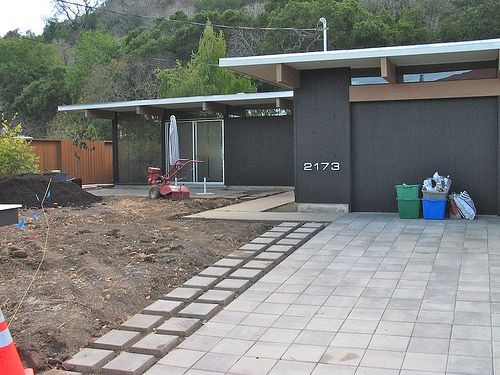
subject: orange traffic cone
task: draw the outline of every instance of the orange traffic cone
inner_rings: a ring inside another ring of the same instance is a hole
[[[0,375],[33,375],[34,373],[32,369],[27,369],[25,370],[17,350],[10,333],[1,309],[0,310]]]

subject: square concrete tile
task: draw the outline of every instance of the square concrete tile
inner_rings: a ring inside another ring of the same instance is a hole
[[[299,362],[283,360],[279,360],[269,373],[269,375],[310,375],[316,365],[313,363]]]
[[[205,353],[205,352],[194,350],[178,349],[173,350],[157,362],[159,363],[157,364],[175,367],[187,368],[187,369],[194,365]]]
[[[250,280],[238,279],[224,279],[213,287],[214,290],[226,290],[233,291],[240,294],[241,293],[250,287],[252,283],[251,282]]]
[[[230,272],[231,274],[232,268],[230,267],[209,267],[205,269],[198,273],[199,276],[214,277],[220,279],[226,277]]]
[[[450,346],[450,340],[447,338],[434,338],[412,337],[409,344],[408,352],[417,353],[442,354],[447,354]]]
[[[115,357],[114,351],[106,350],[85,348],[79,352],[70,359],[64,362],[63,365],[67,370],[71,370],[83,372],[94,372],[100,368]]]
[[[373,335],[368,334],[358,333],[349,333],[339,332],[335,337],[329,346],[338,347],[353,348],[357,348],[366,349]]]
[[[177,301],[163,300],[159,300],[154,302],[145,308],[143,311],[144,314],[155,315],[160,315],[165,317],[169,317],[176,314],[184,306],[183,302]]]
[[[91,345],[91,347],[98,349],[112,350],[117,351],[121,351],[129,347],[136,342],[141,339],[142,335],[138,332],[119,330],[115,329],[108,332],[108,333],[94,341]]]
[[[410,341],[410,337],[401,336],[379,335],[373,335],[368,347],[369,349],[376,350],[394,351],[405,352],[407,349]]]
[[[237,250],[238,251],[234,251],[227,255],[226,254],[226,258],[230,259],[247,260],[252,258],[257,254],[253,251]]]
[[[155,328],[162,324],[164,321],[164,316],[155,315],[141,314],[137,314],[125,322],[120,326],[120,329],[140,332],[144,333],[151,332]]]
[[[179,287],[174,289],[169,293],[164,296],[164,299],[185,302],[191,302],[204,292],[203,291],[202,289],[194,288],[189,288]]]
[[[235,365],[231,368],[229,372],[230,374],[247,375],[258,375],[267,374],[276,363],[278,360],[259,357],[241,357]]]
[[[360,366],[369,367],[389,369],[400,369],[403,362],[405,356],[404,352],[385,351],[377,350],[367,350],[365,353],[360,365]]]
[[[358,366],[365,352],[365,349],[348,348],[330,347],[325,351],[320,361],[322,363],[334,364],[346,366]]]
[[[234,291],[222,290],[209,290],[199,297],[196,301],[203,303],[213,303],[225,306],[231,302],[235,297],[236,295]]]
[[[303,330],[297,337],[294,342],[294,344],[316,345],[323,346],[329,346],[336,334],[333,332],[321,331]]]
[[[101,371],[103,374],[110,375],[140,375],[148,369],[153,365],[155,361],[155,357],[151,355],[145,355],[141,354],[129,353],[124,352],[103,367]]]
[[[189,336],[202,326],[201,320],[192,318],[188,318],[172,317],[165,322],[156,329],[156,333],[162,334],[180,336],[184,337]]]
[[[249,251],[254,251],[259,252],[264,250],[269,245],[259,244],[245,244],[244,246],[240,247],[240,250]]]
[[[256,244],[271,244],[275,242],[276,242],[277,239],[272,237],[258,237],[256,238],[249,243]]]
[[[152,355],[156,357],[162,357],[175,347],[180,341],[179,336],[151,333],[132,346],[130,349],[131,352],[135,353]]]
[[[289,344],[285,343],[262,342],[258,341],[247,351],[246,356],[258,358],[267,358],[280,359],[289,347]]]
[[[445,372],[447,363],[447,355],[439,354],[412,353],[411,353],[406,353],[406,355],[401,369],[408,370],[424,371],[435,372]]]
[[[448,360],[447,373],[465,374],[478,375],[493,375],[493,367],[492,358],[475,357],[465,356],[460,356],[450,355]]]
[[[146,375],[181,375],[185,374],[188,370],[188,368],[184,368],[169,366],[158,364],[156,364],[143,374]]]
[[[218,261],[213,264],[214,267],[224,267],[235,268],[243,265],[245,261],[241,259],[236,259],[224,258]]]
[[[221,310],[220,305],[207,303],[201,303],[193,302],[186,307],[178,313],[178,317],[193,318],[204,320],[207,320],[211,318]]]
[[[212,287],[217,283],[219,279],[215,277],[195,276],[183,283],[184,288],[185,287],[191,287],[205,290],[208,289]]]
[[[240,356],[228,354],[218,353],[206,353],[193,367],[193,369],[199,369],[207,371],[219,372],[224,373],[226,372],[239,360]]]
[[[246,264],[242,267],[243,269],[247,268],[251,269],[255,269],[262,270],[266,272],[270,269],[271,269],[274,263],[272,261],[252,260]]]
[[[211,352],[218,353],[237,355],[243,356],[250,348],[254,343],[254,341],[243,340],[227,338],[223,338],[215,347],[210,350]]]
[[[247,280],[254,281],[261,277],[263,275],[263,271],[259,270],[251,269],[246,269],[242,268],[235,271],[228,276],[229,279],[243,279]]]
[[[273,245],[266,249],[265,252],[274,252],[281,253],[285,255],[288,255],[294,251],[295,247],[291,245],[285,244],[275,244],[277,245]]]
[[[296,361],[311,362],[319,362],[327,348],[327,346],[307,345],[297,344],[292,344],[283,355],[282,358],[284,360]]]
[[[200,335],[196,333],[191,336],[187,338],[182,342],[178,346],[179,349],[192,350],[197,351],[201,351],[206,352],[212,349],[221,339],[220,337]]]
[[[329,364],[319,363],[315,368],[312,374],[313,375],[354,375],[357,368],[356,366],[349,366]]]
[[[276,264],[282,261],[285,257],[284,253],[278,252],[269,252],[265,251],[255,257],[255,260],[264,261],[271,261],[275,264]]]
[[[259,338],[259,341],[264,341],[278,343],[292,343],[296,338],[301,331],[298,329],[271,328],[270,328]]]

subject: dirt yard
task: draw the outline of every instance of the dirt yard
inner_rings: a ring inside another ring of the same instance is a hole
[[[268,225],[259,223],[188,220],[179,218],[185,215],[231,204],[229,200],[206,200],[196,199],[180,202],[162,200],[154,201],[143,198],[107,198],[87,208],[69,207],[48,209],[50,224],[48,248],[40,274],[14,320],[12,315],[30,282],[42,256],[46,231],[43,215],[39,212],[38,221],[34,220],[34,210],[24,210],[20,216],[26,223],[25,228],[11,227],[0,228],[0,305],[10,324],[10,328],[25,363],[39,371],[55,367],[95,338],[116,327],[123,321],[207,266],[268,229]]]

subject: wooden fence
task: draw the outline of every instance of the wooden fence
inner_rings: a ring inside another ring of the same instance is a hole
[[[97,141],[89,142],[89,150],[83,150],[81,151],[68,140],[41,140],[35,139],[31,144],[39,158],[39,168],[40,172],[51,170],[58,169],[67,174],[69,178],[77,177],[82,179],[83,184],[107,183],[111,183],[113,179],[112,166],[112,141]],[[75,156],[75,152],[80,154],[80,160]]]

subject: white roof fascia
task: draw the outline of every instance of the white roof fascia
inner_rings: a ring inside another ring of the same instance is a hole
[[[356,60],[389,57],[406,57],[428,55],[438,55],[458,53],[469,53],[500,50],[500,38],[494,39],[473,41],[416,45],[372,48],[363,49],[341,50],[286,54],[225,58],[219,59],[219,67],[234,67],[253,66],[275,64],[288,64],[314,62],[331,61]]]
[[[201,104],[204,102],[215,102],[224,104],[235,105],[239,103],[243,103],[255,101],[257,103],[268,100],[270,102],[274,99],[293,99],[293,91],[278,91],[274,92],[270,92],[246,94],[242,93],[237,94],[201,96],[174,98],[128,101],[104,103],[79,104],[75,105],[63,105],[58,107],[58,112],[73,111],[95,110],[118,109],[123,109],[132,108],[140,106],[155,106],[159,107],[166,106],[173,106],[187,104]]]

